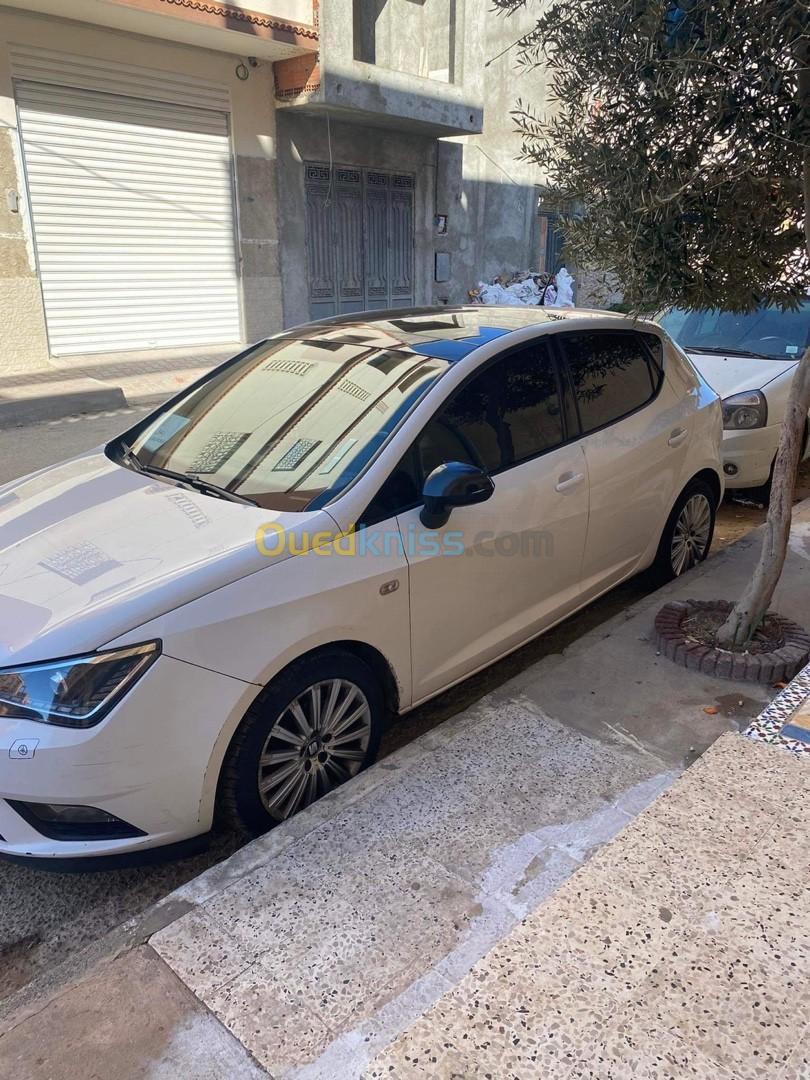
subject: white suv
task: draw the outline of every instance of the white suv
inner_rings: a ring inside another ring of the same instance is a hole
[[[717,397],[658,326],[597,312],[470,307],[363,314],[299,328],[253,346],[183,392],[108,446],[0,488],[0,853],[39,860],[108,855],[188,842],[209,832],[217,806],[255,833],[283,820],[374,760],[386,716],[407,711],[526,642],[632,574],[654,564],[664,577],[680,574],[706,555],[722,490],[720,406]]]

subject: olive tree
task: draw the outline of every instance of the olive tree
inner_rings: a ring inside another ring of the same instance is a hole
[[[516,43],[520,63],[546,69],[546,102],[517,102],[514,116],[523,137],[523,154],[539,165],[549,199],[561,209],[567,250],[580,266],[601,267],[618,279],[630,310],[649,311],[671,305],[749,311],[764,301],[791,308],[804,293],[810,280],[810,23],[807,3],[782,0],[492,0],[504,12],[536,6],[536,25]],[[769,607],[787,552],[795,480],[810,402],[810,350],[798,364],[773,472],[772,493],[761,557],[750,584],[718,634],[718,644],[739,647],[749,642]]]

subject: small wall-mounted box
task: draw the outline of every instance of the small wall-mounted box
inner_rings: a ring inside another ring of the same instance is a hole
[[[434,278],[437,283],[446,282],[450,280],[451,276],[451,256],[449,252],[441,251],[435,252],[435,267]]]

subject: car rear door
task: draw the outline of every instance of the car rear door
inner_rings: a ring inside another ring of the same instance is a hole
[[[581,444],[587,463],[590,486],[590,511],[582,573],[583,599],[597,594],[635,571],[660,535],[679,488],[693,424],[692,400],[678,393],[664,376],[660,340],[655,335],[629,330],[592,330],[555,334],[570,392],[570,406],[582,429]]]

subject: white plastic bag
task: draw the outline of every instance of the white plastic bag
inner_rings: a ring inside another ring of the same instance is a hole
[[[510,291],[498,283],[490,284],[479,282],[479,290],[478,292],[479,302],[485,305],[493,305],[522,306],[523,302],[519,299]]]
[[[505,291],[511,294],[519,304],[530,305],[534,306],[539,303],[540,295],[540,291],[532,278],[527,278],[523,281],[514,283],[508,286]]]
[[[574,307],[573,290],[573,278],[568,272],[566,268],[562,267],[556,274],[557,295],[551,306],[558,307]]]

